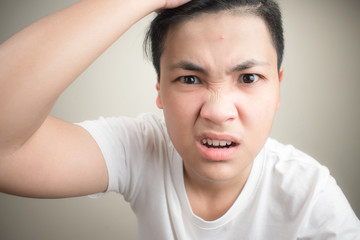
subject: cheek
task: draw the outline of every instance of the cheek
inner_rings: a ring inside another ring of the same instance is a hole
[[[243,100],[246,104],[240,104],[239,109],[241,119],[242,117],[242,122],[247,126],[257,132],[261,133],[266,134],[270,131],[276,111],[278,107],[278,99],[276,91],[275,94],[270,95],[265,93],[250,97],[246,100]]]
[[[175,122],[180,125],[187,125],[193,123],[196,119],[198,114],[201,107],[201,99],[198,94],[184,94],[174,91],[168,91],[168,93],[163,95],[164,97],[162,100],[163,107],[165,118]]]
[[[162,102],[163,107],[163,111],[166,123],[170,137],[175,145],[177,141],[185,142],[183,140],[190,141],[186,139],[191,137],[195,120],[198,112],[196,104],[187,97],[186,97],[181,94],[174,92],[175,93],[170,93],[163,95]]]
[[[253,159],[264,145],[270,134],[276,110],[277,103],[274,100],[274,98],[262,98],[258,97],[260,98],[252,99],[252,104],[247,104],[245,108],[243,106],[241,119],[244,137],[244,150],[247,157],[246,159]]]

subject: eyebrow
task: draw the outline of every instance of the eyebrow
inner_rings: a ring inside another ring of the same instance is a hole
[[[178,63],[174,64],[170,66],[170,69],[173,70],[178,68],[186,70],[195,71],[200,72],[205,74],[207,71],[203,68],[196,64],[189,61],[181,61]]]
[[[236,65],[235,67],[231,68],[229,72],[227,73],[232,73],[240,71],[243,71],[252,68],[256,66],[259,66],[270,65],[269,63],[265,61],[260,61],[251,59],[249,60],[248,60]]]
[[[232,68],[227,72],[228,74],[240,71],[245,71],[243,70],[249,69],[256,66],[260,66],[269,65],[269,63],[265,61],[260,61],[252,59],[244,61],[238,64]],[[179,62],[174,64],[170,66],[170,69],[173,70],[178,68],[191,71],[194,71],[206,74],[207,72],[204,68],[192,62],[188,61],[181,61]]]

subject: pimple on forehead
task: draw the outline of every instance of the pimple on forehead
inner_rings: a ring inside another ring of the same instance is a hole
[[[224,35],[220,35],[219,38],[220,40],[224,40],[225,38],[225,36]]]

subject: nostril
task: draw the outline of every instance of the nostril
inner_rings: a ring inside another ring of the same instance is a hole
[[[223,124],[223,123],[236,118],[238,114],[238,112],[235,106],[231,106],[223,104],[222,105],[218,104],[216,107],[214,104],[204,104],[200,111],[200,116],[204,119],[219,125]]]

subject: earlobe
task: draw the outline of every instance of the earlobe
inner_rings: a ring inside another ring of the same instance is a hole
[[[160,95],[160,86],[159,81],[157,81],[156,88],[156,89],[158,93],[158,95],[156,99],[156,104],[159,109],[163,109],[163,108]]]
[[[282,83],[283,78],[283,74],[284,70],[283,67],[281,67],[279,73],[279,82]],[[277,110],[276,108],[277,111],[280,107],[280,101],[281,103],[280,99],[280,95],[279,97],[277,106]]]
[[[282,82],[283,78],[283,74],[284,70],[283,67],[281,67],[279,73],[279,78],[280,84]]]

